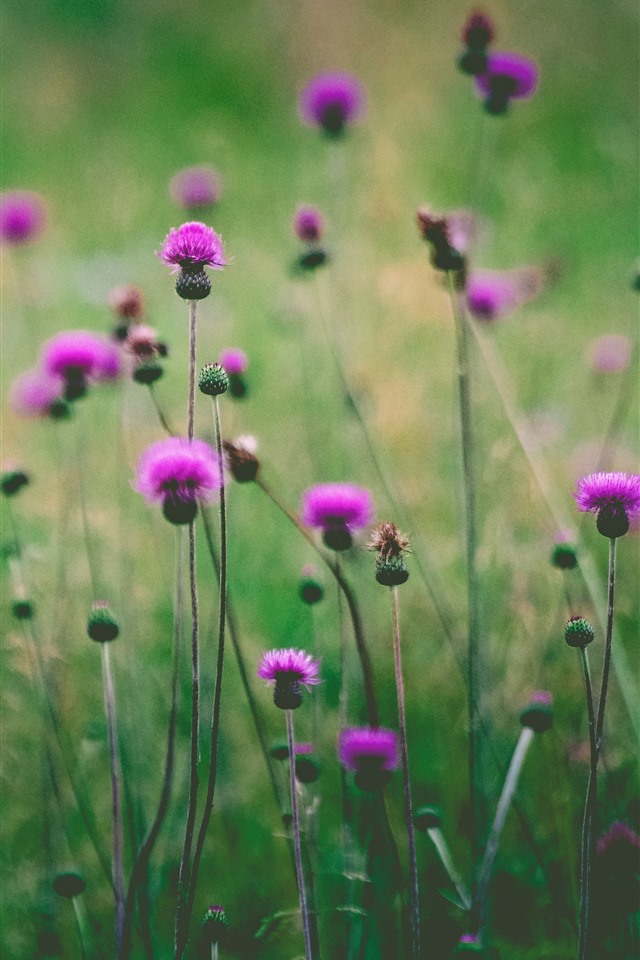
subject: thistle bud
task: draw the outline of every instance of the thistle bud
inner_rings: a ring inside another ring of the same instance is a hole
[[[223,366],[218,363],[207,363],[203,368],[200,374],[199,381],[199,388],[202,393],[209,396],[218,396],[224,394],[229,387],[229,377]]]
[[[88,636],[93,640],[101,643],[110,642],[116,639],[119,633],[119,626],[108,604],[103,601],[95,601],[88,618],[87,627]]]
[[[565,641],[571,647],[584,649],[590,643],[594,640],[594,631],[592,626],[586,619],[576,616],[570,619],[566,624],[565,629]]]
[[[77,896],[83,893],[86,888],[86,883],[83,877],[79,874],[72,871],[59,873],[53,881],[53,890],[60,896],[68,899],[72,899]]]
[[[532,694],[531,700],[529,704],[520,714],[520,721],[523,727],[528,727],[538,733],[548,730],[552,725],[553,720],[552,707],[552,697],[550,693],[546,691],[539,691]]]
[[[10,469],[3,472],[1,478],[1,484],[3,495],[10,497],[16,495],[21,489],[29,484],[29,477],[25,472],[19,469]]]
[[[430,829],[439,829],[442,824],[442,813],[439,807],[426,805],[418,808],[414,813],[413,819],[416,827],[420,830],[424,832]]]

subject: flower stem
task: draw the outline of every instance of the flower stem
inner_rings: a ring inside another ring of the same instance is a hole
[[[183,543],[182,526],[176,526],[176,578],[174,602],[174,637],[171,679],[171,697],[164,773],[160,799],[155,818],[139,850],[132,869],[125,905],[125,913],[122,942],[119,960],[128,960],[131,948],[131,934],[136,891],[139,884],[144,876],[155,844],[168,809],[173,774],[177,712],[177,684],[182,637],[183,613]]]
[[[189,300],[189,370],[188,393],[187,420],[187,436],[190,441],[194,436],[195,387],[196,357],[197,308],[197,300]]]
[[[295,772],[295,753],[293,720],[292,709],[285,710],[288,745],[291,799],[292,811],[292,824],[294,843],[296,874],[302,920],[305,954],[305,960],[312,960],[310,929],[306,892],[303,870],[300,834],[300,823]]]
[[[452,856],[442,831],[438,827],[428,828],[427,832],[435,847],[443,867],[457,892],[461,902],[461,906],[466,910],[471,910],[471,900],[468,892],[461,878],[454,865]]]
[[[79,901],[79,897],[72,897],[71,901],[77,926],[78,936],[82,960],[87,960],[88,955],[88,946],[89,940],[87,928],[87,920],[83,905]]]
[[[474,908],[477,915],[477,920],[480,930],[485,925],[486,900],[488,889],[501,835],[527,752],[534,735],[533,729],[529,727],[523,727],[511,760],[504,783],[491,830],[478,876],[475,897]]]
[[[398,587],[394,585],[391,589],[392,600],[393,642],[395,675],[398,707],[404,797],[405,819],[408,841],[410,873],[411,917],[413,954],[414,960],[419,960],[421,951],[420,940],[420,916],[418,878],[415,833],[413,818],[410,785],[406,729],[404,683],[403,678],[401,656]]]
[[[608,582],[607,611],[604,660],[596,723],[596,749],[599,754],[601,748],[603,732],[604,716],[608,686],[612,647],[615,587],[616,554],[617,538],[609,538]]]
[[[99,590],[98,569],[89,522],[83,470],[81,460],[82,442],[80,431],[79,417],[75,416],[75,460],[77,476],[78,498],[84,539],[91,586],[94,600],[99,597]]]
[[[148,385],[152,401],[161,425],[165,432],[170,436],[174,436],[175,432],[171,427],[163,412],[158,400],[154,384],[152,383]]]
[[[479,602],[476,561],[477,534],[476,530],[475,487],[469,368],[469,353],[468,320],[461,306],[453,275],[449,270],[447,275],[456,331],[457,357],[465,502],[467,569],[468,623],[467,687],[468,701],[469,745],[468,760],[471,818],[471,849],[474,868],[479,854],[478,850],[481,758],[480,751],[480,731],[478,706],[479,694]]]
[[[597,797],[597,782],[598,748],[596,738],[596,724],[590,671],[587,650],[583,646],[580,650],[585,687],[589,727],[590,751],[590,770],[583,819],[581,842],[580,869],[580,914],[578,956],[579,960],[585,960],[587,947],[590,904],[590,888],[593,847],[593,830]]]
[[[218,645],[214,694],[211,727],[210,762],[205,806],[194,852],[187,905],[184,922],[185,932],[188,928],[196,889],[199,866],[214,802],[217,771],[217,763],[220,717],[221,696],[225,643],[227,572],[227,531],[225,489],[223,483],[220,488],[219,510],[220,524],[219,609]],[[212,399],[216,448],[221,479],[224,470],[218,396]]]
[[[124,918],[123,830],[121,790],[122,778],[117,739],[117,729],[115,696],[110,661],[109,643],[105,642],[101,644],[105,712],[107,717],[111,772],[112,815],[113,827],[112,862],[112,870],[115,901],[115,931],[116,955],[120,952]]]

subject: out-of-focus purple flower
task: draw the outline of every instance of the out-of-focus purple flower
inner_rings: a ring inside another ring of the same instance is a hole
[[[551,727],[553,720],[552,705],[553,707],[553,698],[551,693],[547,691],[535,691],[530,696],[528,706],[520,713],[520,721],[523,727],[528,727],[537,733],[546,731]]]
[[[293,225],[293,229],[296,236],[301,240],[306,243],[314,244],[319,242],[324,231],[324,220],[322,215],[318,208],[312,205],[304,205],[298,207],[294,216]]]
[[[45,229],[47,217],[47,213],[45,201],[39,194],[29,191],[16,190],[0,193],[0,241],[12,245],[20,245],[25,244],[37,238]]]
[[[230,376],[240,376],[245,373],[249,366],[247,354],[239,348],[231,347],[222,350],[219,356],[219,363]]]
[[[461,210],[455,210],[446,214],[447,233],[449,242],[453,248],[461,254],[466,254],[476,238],[478,231],[478,222],[476,217],[471,211]]]
[[[318,675],[320,663],[303,650],[289,648],[271,650],[264,654],[258,669],[258,676],[274,687],[274,704],[282,709],[296,709],[302,702],[301,689],[303,685],[306,689],[321,682]]]
[[[362,119],[366,110],[366,97],[360,81],[351,73],[329,72],[318,75],[310,80],[302,91],[299,101],[299,111],[301,119],[308,125],[321,127],[327,135],[335,137],[340,136],[347,126]]]
[[[54,376],[38,368],[23,372],[12,384],[9,397],[12,408],[17,414],[27,417],[43,417],[49,415],[54,404],[62,401],[64,392],[64,382],[60,377]]]
[[[149,504],[161,503],[166,518],[175,523],[187,523],[195,517],[198,501],[210,501],[222,485],[222,478],[219,471],[216,454],[212,447],[200,439],[191,441],[181,437],[170,437],[152,444],[143,451],[138,462],[134,487]]]
[[[348,728],[340,732],[338,743],[338,759],[342,766],[356,773],[356,783],[362,790],[373,790],[378,789],[387,783],[393,770],[397,768],[399,763],[398,750],[398,738],[395,731],[383,728],[363,727],[365,728]]]
[[[189,211],[210,207],[219,201],[221,194],[221,181],[219,175],[212,167],[202,165],[184,168],[174,175],[169,186],[171,196],[176,203]]]
[[[172,228],[166,237],[159,255],[166,264],[175,266],[176,269],[194,267],[209,267],[213,269],[222,269],[227,265],[221,238],[213,229],[200,222],[188,222],[177,228]]]
[[[570,530],[561,530],[554,536],[554,544],[551,555],[551,561],[554,566],[560,569],[574,569],[578,564],[575,537]]]
[[[106,338],[89,331],[74,330],[61,332],[53,337],[43,345],[40,360],[43,370],[53,376],[62,378],[66,385],[66,399],[73,399],[84,394],[87,382],[99,382],[117,379],[121,371],[120,355],[115,344]]]
[[[459,940],[455,952],[456,955],[461,954],[479,954],[483,952],[482,943],[480,937],[474,934],[463,934]]]
[[[607,853],[613,848],[619,845],[629,846],[633,848],[640,848],[640,836],[625,822],[618,820],[613,823],[609,829],[597,839],[596,848],[596,852],[597,856],[602,856]],[[636,864],[637,862],[637,853],[636,855]]]
[[[640,515],[640,475],[620,472],[605,473],[605,471],[585,476],[578,481],[577,491],[573,494],[579,510],[585,512],[595,512],[597,516],[597,527],[600,533],[610,538],[615,538],[623,535],[628,531],[630,519]]]
[[[536,62],[513,52],[496,52],[489,54],[485,71],[474,78],[477,91],[485,99],[485,107],[490,114],[505,114],[512,99],[527,99],[533,96],[538,85],[539,71]]]
[[[508,315],[521,305],[534,297],[544,288],[544,272],[535,268],[524,268],[510,271],[475,271],[468,276],[466,284],[466,296],[468,309],[476,319],[483,321],[492,321]]]
[[[323,532],[323,538],[326,545],[335,550],[347,549],[351,544],[351,537],[355,530],[365,528],[372,518],[374,510],[371,494],[367,489],[349,483],[329,483],[314,485],[304,493],[302,501],[302,521],[308,526],[320,528]]]
[[[631,343],[627,337],[622,335],[606,335],[592,341],[587,348],[587,360],[592,369],[598,373],[616,373],[628,368],[631,358]]]
[[[144,307],[142,294],[139,288],[133,285],[123,285],[112,289],[109,293],[108,298],[109,305],[119,318],[125,320],[138,319],[143,315]]]
[[[472,12],[467,18],[463,26],[462,33],[462,39],[466,46],[473,48],[482,48],[487,46],[494,39],[495,33],[495,29],[491,18],[482,11],[477,10]]]

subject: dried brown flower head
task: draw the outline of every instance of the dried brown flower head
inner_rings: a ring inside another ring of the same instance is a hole
[[[380,558],[386,561],[392,557],[400,556],[401,553],[409,549],[409,541],[407,537],[398,530],[394,523],[386,521],[380,523],[373,531],[369,542],[367,545],[368,549],[374,550],[378,551]]]

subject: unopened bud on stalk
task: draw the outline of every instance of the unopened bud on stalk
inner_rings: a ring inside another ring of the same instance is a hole
[[[107,602],[103,601],[95,601],[88,618],[87,629],[88,636],[93,640],[101,643],[110,642],[116,639],[119,634],[119,626]]]

